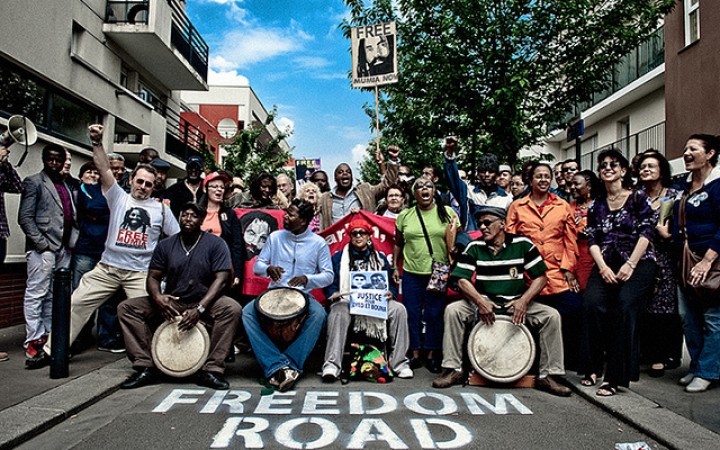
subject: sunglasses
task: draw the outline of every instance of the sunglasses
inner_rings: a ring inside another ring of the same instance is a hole
[[[431,189],[434,188],[434,184],[431,182],[421,183],[423,182],[419,182],[415,184],[414,189],[431,188]]]
[[[487,220],[479,221],[478,224],[479,227],[485,226],[484,227],[488,228],[495,223],[500,221],[500,219],[495,219],[497,220]]]
[[[609,162],[603,162],[598,166],[602,169],[605,169],[610,168],[614,169],[620,166],[620,163],[617,161],[613,161]]]
[[[353,237],[357,237],[366,235],[370,235],[369,234],[367,231],[361,230],[353,230],[355,231],[351,231],[350,235]]]
[[[578,167],[565,167],[567,168],[562,168],[562,172],[566,173],[567,172],[573,172],[578,171]]]
[[[136,184],[139,186],[143,186],[147,188],[152,188],[154,185],[154,183],[152,182],[142,180],[138,179],[139,180],[135,180],[135,184]]]

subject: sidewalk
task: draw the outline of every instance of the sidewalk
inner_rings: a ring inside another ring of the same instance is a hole
[[[10,353],[10,361],[0,363],[0,449],[11,448],[72,416],[88,406],[113,393],[130,373],[130,365],[125,356],[91,350],[74,357],[70,366],[70,378],[55,380],[49,379],[49,369],[30,371],[24,370],[24,352],[21,345],[24,334],[24,327],[0,328],[0,350]],[[567,377],[575,393],[639,429],[667,447],[676,449],[713,450],[720,448],[720,386],[700,394],[687,394],[676,381],[686,373],[687,361],[683,367],[667,372],[664,377],[653,379],[642,373],[640,382],[632,384],[631,390],[623,390],[612,398],[601,398],[594,395],[597,388],[586,388],[579,385],[580,377],[571,374]]]

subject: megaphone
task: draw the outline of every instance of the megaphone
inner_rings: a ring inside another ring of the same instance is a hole
[[[7,147],[15,143],[22,144],[26,146],[33,145],[37,140],[37,131],[35,125],[30,120],[23,116],[19,115],[13,115],[8,122],[8,130],[0,136],[0,145]]]

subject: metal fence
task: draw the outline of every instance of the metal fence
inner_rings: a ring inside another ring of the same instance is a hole
[[[609,144],[600,147],[582,156],[581,165],[582,168],[589,168],[593,171],[597,169],[597,163],[596,158],[599,153],[610,148],[614,148],[622,153],[628,160],[632,160],[637,154],[652,148],[665,155],[665,122],[660,123],[645,129]]]

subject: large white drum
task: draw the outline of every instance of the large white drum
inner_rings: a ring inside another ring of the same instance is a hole
[[[471,364],[479,374],[491,381],[502,383],[511,383],[523,377],[531,368],[535,359],[536,349],[535,343],[529,329],[524,325],[513,325],[511,317],[496,315],[494,324],[488,325],[481,322],[476,325],[471,332],[468,343],[468,353]]]
[[[199,321],[191,330],[181,331],[177,328],[182,317],[177,317],[173,322],[166,321],[156,330],[153,336],[151,348],[152,357],[156,367],[165,374],[174,377],[185,377],[194,374],[205,364],[210,351],[210,340],[207,330]]]

